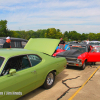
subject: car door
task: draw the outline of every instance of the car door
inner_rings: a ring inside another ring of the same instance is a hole
[[[87,62],[100,62],[100,52],[96,52],[94,47],[93,49],[92,47],[92,50],[88,53],[88,57]]]
[[[37,73],[37,77],[36,86],[37,87],[41,86],[43,83],[43,78],[44,74],[42,62],[42,58],[37,55],[31,55],[33,54],[29,55],[28,56],[28,57],[31,63],[32,67],[36,68],[35,69],[34,71]]]
[[[33,71],[35,70],[34,67],[31,67],[28,60],[27,56],[25,55],[26,56],[22,56],[22,63],[21,63],[23,66],[22,68],[18,68],[18,66],[16,69],[16,65],[20,66],[20,63],[17,62],[19,61],[17,61],[20,57],[16,59],[14,58],[16,58],[16,57],[14,57],[9,60],[8,61],[12,61],[12,64],[11,63],[11,62],[10,63],[11,65],[13,65],[11,69],[15,69],[17,70],[16,73],[15,73],[12,75],[9,74],[1,76],[0,79],[1,80],[0,83],[0,91],[1,91],[5,94],[1,96],[0,95],[0,100],[2,97],[2,100],[3,100],[4,97],[4,100],[9,100],[6,98],[9,98],[11,100],[13,97],[13,99],[17,97],[21,97],[20,96],[25,94],[33,90],[34,88],[35,90],[35,85],[36,85],[35,83],[37,78],[36,77],[36,72]],[[12,94],[15,92],[20,92],[20,95]],[[14,59],[15,59],[15,61],[14,63]],[[12,96],[9,96],[10,95]]]

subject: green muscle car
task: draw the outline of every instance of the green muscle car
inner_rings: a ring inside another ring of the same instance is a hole
[[[20,97],[37,88],[41,86],[42,86],[47,89],[51,88],[53,85],[55,78],[55,76],[65,69],[66,67],[67,62],[65,58],[63,57],[53,57],[52,55],[55,51],[56,48],[60,41],[59,39],[55,39],[39,38],[34,38],[36,39],[31,38],[23,49],[19,48],[12,48],[0,49],[0,100],[14,100]]]

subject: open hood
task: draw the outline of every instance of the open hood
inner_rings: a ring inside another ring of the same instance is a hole
[[[49,55],[52,55],[54,52],[60,41],[60,39],[56,39],[42,38],[30,38],[28,42],[25,46],[24,49],[33,50],[45,53]]]

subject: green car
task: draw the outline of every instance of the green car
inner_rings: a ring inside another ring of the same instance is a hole
[[[53,57],[52,55],[55,51],[55,49],[59,43],[60,41],[59,39],[55,39],[39,38],[34,38],[36,39],[31,38],[23,49],[14,48],[0,49],[0,100],[14,100],[20,97],[37,88],[41,86],[42,86],[46,89],[48,89],[52,87],[55,80],[55,76],[65,69],[66,67],[67,62],[65,58],[61,57]]]

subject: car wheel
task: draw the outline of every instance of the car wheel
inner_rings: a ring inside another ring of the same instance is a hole
[[[86,66],[85,60],[83,64],[81,67],[82,70],[84,70]]]
[[[90,63],[93,65],[95,65],[95,62]]]
[[[54,72],[50,72],[47,76],[45,81],[43,85],[44,88],[47,89],[51,88],[53,85],[55,79],[55,75]]]

